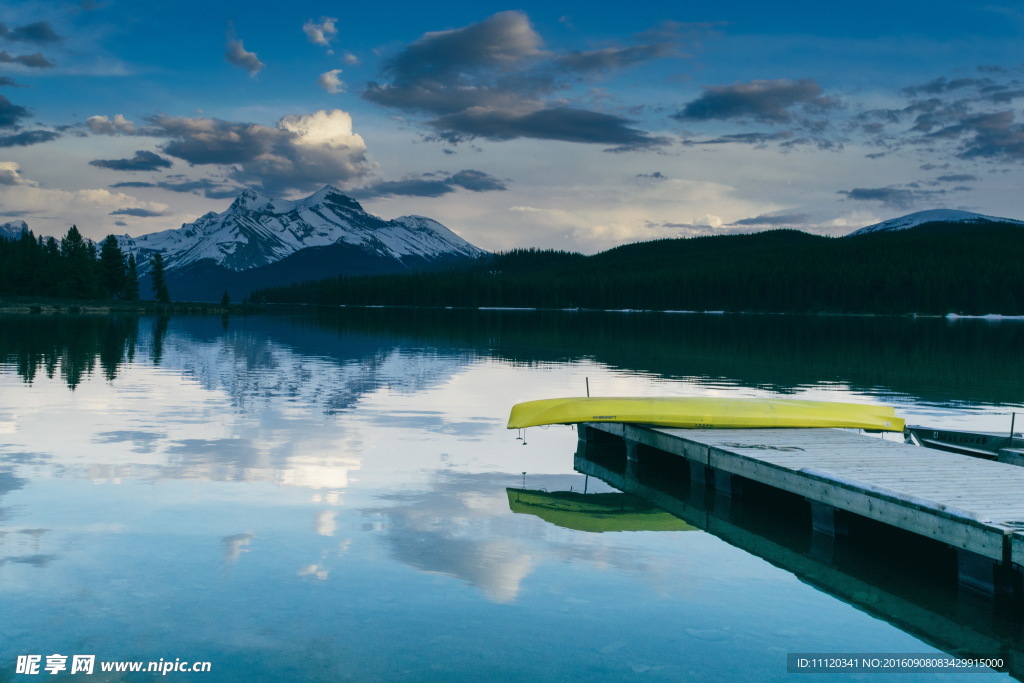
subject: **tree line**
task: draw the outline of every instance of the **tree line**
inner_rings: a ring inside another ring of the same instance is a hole
[[[132,301],[140,299],[138,265],[134,254],[124,254],[115,236],[109,234],[99,245],[83,237],[74,224],[59,242],[53,237],[36,236],[29,230],[25,230],[16,238],[11,239],[0,237],[0,296],[31,296],[88,300],[107,299]],[[150,262],[150,275],[155,300],[166,303],[170,300],[163,271],[162,255],[156,253]]]
[[[452,270],[393,275],[342,277],[253,292],[252,302],[357,305],[503,307],[908,314],[1024,314],[1024,227],[1004,224],[978,224],[967,226],[960,224],[922,226],[908,230],[834,238],[785,229],[752,234],[660,240],[626,245],[590,256],[568,252],[528,249],[490,255]]]

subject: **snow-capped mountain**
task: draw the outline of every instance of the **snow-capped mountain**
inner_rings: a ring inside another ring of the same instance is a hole
[[[16,220],[0,224],[0,238],[9,239],[18,239],[23,231],[28,229],[27,223],[23,220]]]
[[[913,213],[876,224],[864,227],[852,232],[848,236],[853,236],[879,232],[888,232],[908,229],[929,223],[963,223],[967,224],[998,223],[1015,224],[1024,226],[1024,221],[1013,219],[990,216],[967,211],[946,209],[932,209]]]
[[[308,197],[293,201],[272,198],[250,189],[242,192],[225,212],[211,212],[182,227],[132,238],[126,235],[119,238],[122,250],[138,254],[140,263],[148,262],[150,254],[162,253],[167,272],[179,269],[204,261],[237,272],[272,264],[307,248],[346,245],[358,248],[370,257],[390,259],[401,262],[410,258],[428,261],[475,257],[485,253],[436,221],[420,216],[404,216],[391,220],[384,220],[365,212],[358,202],[332,186],[326,186]]]

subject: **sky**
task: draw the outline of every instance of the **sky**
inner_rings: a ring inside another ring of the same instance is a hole
[[[948,207],[1023,220],[1024,102],[1024,6],[1012,1],[880,0],[833,6],[799,0],[783,3],[725,0],[713,3],[649,2],[623,7],[580,2],[464,3],[209,2],[7,1],[0,8],[0,223],[23,219],[36,234],[62,236],[72,223],[94,240],[112,233],[136,236],[179,227],[210,211],[223,212],[242,189],[253,188],[273,197],[300,198],[330,183],[359,200],[368,211],[387,219],[411,213],[431,217],[488,251],[537,246],[590,253],[634,241],[791,228],[832,236],[915,211]]]

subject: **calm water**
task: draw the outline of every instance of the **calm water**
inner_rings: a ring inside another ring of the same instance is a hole
[[[945,573],[921,571],[920,552],[942,566],[945,553],[895,538],[892,557],[856,547],[821,553],[784,505],[775,519],[746,504],[729,509],[674,491],[671,471],[626,483],[614,464],[576,461],[577,434],[567,426],[528,430],[526,445],[504,427],[510,405],[521,400],[583,393],[588,377],[592,394],[784,396],[893,403],[910,422],[1008,430],[1011,411],[1024,411],[1024,322],[681,315],[361,310],[302,316],[131,318],[0,317],[0,680],[34,680],[15,673],[18,655],[94,654],[97,661],[209,661],[210,673],[168,673],[178,680],[775,680],[787,678],[786,653],[924,653],[944,650],[1005,651],[1017,636],[1015,623],[960,600]],[[507,487],[614,493],[613,484],[663,503],[685,520],[667,530],[603,531],[514,510]],[[94,680],[150,680],[146,673],[99,673]],[[884,674],[838,677],[882,681]],[[1007,677],[993,672],[970,681]]]

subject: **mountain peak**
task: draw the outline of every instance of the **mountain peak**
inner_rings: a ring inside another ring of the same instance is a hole
[[[273,199],[253,189],[249,188],[242,191],[231,205],[231,208],[239,208],[251,211],[258,211],[264,208],[273,201]]]
[[[27,224],[24,220],[18,219],[0,224],[0,237],[11,239],[16,239],[20,238],[22,232],[29,230]]]
[[[122,248],[132,251],[161,252],[164,256],[165,268],[170,271],[206,260],[231,271],[242,271],[272,264],[304,249],[344,245],[364,250],[370,259],[390,259],[399,264],[418,260],[435,261],[456,258],[474,258],[484,252],[436,222],[422,217],[412,222],[405,218],[388,221],[365,212],[357,202],[332,185],[327,185],[309,196],[298,200],[276,199],[252,189],[242,191],[227,210],[221,213],[209,213],[177,230],[169,230],[122,241]]]
[[[330,204],[344,207],[361,212],[365,209],[354,199],[345,194],[339,189],[332,185],[326,185],[308,197],[298,201],[295,203],[307,208],[323,204]]]
[[[991,216],[963,210],[945,209],[934,209],[916,212],[861,228],[846,235],[851,236],[880,232],[888,232],[908,229],[929,223],[1001,223],[1016,224],[1024,226],[1024,221],[1014,219]]]

